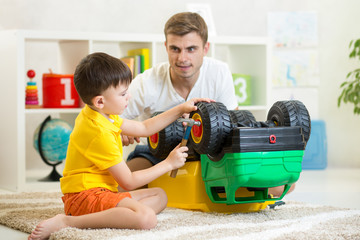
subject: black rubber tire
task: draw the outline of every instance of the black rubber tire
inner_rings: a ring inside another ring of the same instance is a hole
[[[231,120],[230,115],[225,105],[219,102],[213,102],[209,103],[205,102],[197,103],[198,110],[190,114],[190,118],[198,121],[199,115],[202,123],[201,127],[202,129],[202,136],[197,138],[194,132],[194,126],[191,132],[191,136],[189,138],[191,145],[197,153],[202,154],[206,154],[212,159],[218,159],[216,156],[222,152],[222,147],[232,128]]]
[[[275,102],[269,111],[267,117],[268,121],[274,122],[276,126],[298,126],[302,127],[305,142],[309,141],[311,130],[311,121],[310,116],[307,109],[304,104],[300,101],[296,100],[289,100],[287,101],[281,101]]]
[[[175,121],[159,132],[156,134],[158,134],[157,139],[157,143],[153,142],[151,137],[150,135],[147,139],[149,148],[151,153],[156,157],[160,159],[165,159],[169,154],[181,141],[184,134],[184,128],[181,122]],[[161,113],[162,112],[157,112],[152,115],[155,116]]]
[[[247,110],[230,110],[229,112],[231,120],[232,123],[234,127],[255,127],[256,123],[256,119],[255,118],[251,112]]]

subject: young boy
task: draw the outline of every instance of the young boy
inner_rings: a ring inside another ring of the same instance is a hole
[[[124,119],[119,117],[127,106],[130,97],[128,90],[132,77],[129,68],[121,61],[104,53],[93,53],[84,58],[76,68],[74,79],[75,86],[81,98],[86,105],[76,119],[75,126],[70,138],[65,166],[63,173],[64,177],[60,180],[65,212],[42,222],[35,228],[28,239],[48,239],[51,233],[66,227],[89,228],[116,228],[149,229],[154,228],[157,223],[156,214],[160,212],[167,206],[167,196],[161,188],[151,188],[125,192],[117,192],[118,185],[124,190],[131,190],[141,187],[169,171],[179,168],[184,165],[187,155],[188,148],[177,146],[166,159],[153,167],[135,172],[131,172],[123,160],[121,134],[136,136],[149,136],[164,128],[182,115],[196,110],[195,102],[204,101],[210,102],[210,99],[193,99],[175,107],[155,117],[141,122]]]

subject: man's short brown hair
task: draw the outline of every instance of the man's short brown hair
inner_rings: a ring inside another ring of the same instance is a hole
[[[204,46],[205,45],[208,39],[208,31],[207,26],[204,20],[199,14],[191,12],[181,12],[183,13],[178,13],[174,15],[166,22],[164,30],[165,35],[166,39],[168,34],[172,34],[180,36],[183,36],[187,34],[192,32],[196,32],[201,38],[203,42]]]

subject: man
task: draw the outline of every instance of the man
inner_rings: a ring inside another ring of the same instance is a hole
[[[130,119],[138,117],[140,121],[150,118],[153,113],[157,112],[164,111],[189,99],[195,97],[204,97],[213,99],[218,102],[222,102],[228,109],[235,109],[237,105],[231,72],[230,71],[228,65],[215,59],[207,58],[206,55],[209,50],[208,33],[207,25],[201,16],[196,13],[184,12],[173,15],[167,22],[164,29],[166,40],[165,45],[169,62],[161,63],[139,75],[133,80],[129,89],[131,97],[128,107],[121,116]],[[157,164],[160,160],[152,156],[148,149],[147,145],[137,145],[135,151],[130,154],[128,160],[128,165],[131,170],[134,171],[150,167],[155,164]],[[134,138],[123,136],[123,144],[126,146],[134,142]]]
[[[188,99],[196,97],[210,98],[218,102],[222,102],[229,110],[237,108],[237,102],[231,73],[227,64],[217,60],[205,57],[209,49],[207,24],[198,13],[184,12],[173,15],[165,25],[164,31],[166,39],[165,45],[169,62],[161,63],[139,75],[132,82],[129,89],[131,96],[128,107],[121,116],[124,118],[132,119],[138,117],[140,121],[150,118],[153,113],[164,111],[184,102]],[[144,145],[137,145],[134,151],[129,154],[127,164],[131,171],[135,171],[148,168],[162,161],[154,157],[150,152],[147,144]],[[269,189],[269,194],[280,197],[284,189],[283,185]],[[122,135],[122,141],[125,146],[134,143],[134,138]],[[295,189],[295,183],[288,192],[289,193]],[[139,138],[135,140],[139,143]]]

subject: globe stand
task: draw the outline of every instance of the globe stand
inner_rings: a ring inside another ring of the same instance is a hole
[[[51,166],[53,167],[53,169],[49,175],[43,178],[38,180],[38,181],[42,181],[46,182],[51,181],[59,181],[62,176],[58,173],[56,169],[56,165]]]
[[[56,166],[60,164],[62,162],[53,163],[49,162],[46,158],[44,154],[42,149],[41,138],[42,133],[45,126],[47,122],[51,120],[51,116],[49,115],[41,124],[39,131],[38,138],[38,150],[42,160],[48,165],[53,167],[53,168],[50,174],[47,176],[43,178],[38,180],[39,181],[59,181],[62,176],[57,172],[56,167]]]

